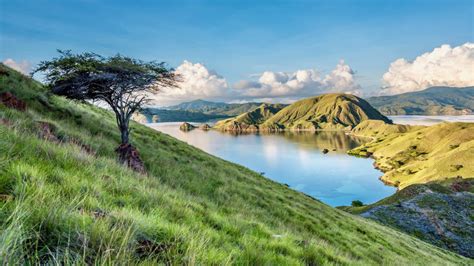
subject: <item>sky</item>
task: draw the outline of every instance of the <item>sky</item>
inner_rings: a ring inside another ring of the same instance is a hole
[[[123,54],[145,60],[165,61],[185,78],[179,90],[166,88],[154,98],[156,105],[166,105],[200,98],[233,102],[258,100],[273,102],[290,102],[300,98],[328,92],[345,92],[367,97],[372,95],[395,94],[423,89],[430,86],[467,86],[474,84],[474,0],[391,1],[343,0],[324,1],[296,0],[292,1],[272,0],[157,1],[41,0],[22,1],[18,0],[0,0],[0,60],[5,64],[27,72],[42,60],[47,60],[57,55],[56,49],[69,49],[76,53],[90,51],[105,55]]]

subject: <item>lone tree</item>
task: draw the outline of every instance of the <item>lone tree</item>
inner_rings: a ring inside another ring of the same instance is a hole
[[[147,62],[120,55],[109,57],[104,57],[94,53],[73,54],[69,51],[58,50],[60,56],[49,61],[42,61],[33,73],[40,72],[45,73],[45,79],[54,94],[81,101],[91,100],[106,103],[115,114],[117,126],[121,134],[121,145],[117,149],[120,161],[134,168],[134,163],[130,161],[130,157],[135,155],[139,160],[137,151],[131,146],[129,137],[130,133],[129,123],[133,113],[140,110],[144,104],[148,103],[150,93],[158,92],[163,87],[176,87],[180,77],[170,68],[166,67],[165,62]]]

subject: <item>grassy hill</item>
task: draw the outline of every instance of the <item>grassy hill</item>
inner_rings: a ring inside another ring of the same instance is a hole
[[[275,108],[267,105],[258,109],[242,114],[236,117],[220,121],[216,124],[215,128],[220,130],[229,131],[269,131],[292,130],[349,130],[364,120],[373,119],[378,119],[387,123],[392,123],[389,119],[382,115],[364,100],[355,96],[346,94],[326,94],[301,100],[285,107],[284,105],[272,105],[279,108]]]
[[[442,123],[428,127],[422,126],[389,125],[376,121],[369,120],[358,125],[352,132],[357,135],[373,137],[374,140],[348,152],[352,154],[366,156],[371,155],[376,161],[374,165],[385,173],[381,179],[386,182],[397,186],[401,189],[412,184],[422,184],[428,182],[460,177],[465,178],[474,177],[474,165],[471,160],[474,156],[474,123]]]
[[[285,107],[285,105],[279,104],[268,104],[264,103],[257,108],[250,111],[244,113],[234,118],[227,119],[217,122],[214,128],[225,131],[240,131],[238,132],[247,131],[258,131],[258,126],[274,115],[283,108]]]
[[[372,105],[385,115],[457,115],[474,113],[474,87],[459,88],[447,87],[432,87],[421,91],[413,92],[390,96],[372,97],[366,100]]]
[[[328,129],[350,129],[365,120],[371,119],[380,120],[391,123],[389,119],[382,115],[364,100],[356,96],[347,94],[326,94],[298,101],[288,106],[266,121],[262,126],[263,128],[276,129],[305,130]]]
[[[148,170],[148,175],[138,174],[117,163],[114,150],[120,141],[112,113],[88,104],[80,104],[51,95],[38,83],[0,64],[0,93],[8,91],[27,103],[27,111],[14,110],[0,104],[0,259],[2,264],[150,264],[158,262],[165,264],[218,265],[232,264],[247,265],[344,265],[416,264],[420,265],[473,264],[471,260],[438,248],[395,230],[330,207],[301,193],[292,190],[243,167],[212,156],[173,138],[133,122],[132,143],[138,148]]]

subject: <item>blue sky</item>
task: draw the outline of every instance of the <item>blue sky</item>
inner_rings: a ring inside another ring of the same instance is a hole
[[[55,55],[55,49],[71,49],[78,52],[92,51],[109,56],[117,52],[142,59],[166,61],[173,66],[178,66],[185,60],[195,63],[201,63],[223,76],[229,84],[266,71],[292,71],[315,68],[323,72],[330,72],[342,58],[354,70],[357,81],[364,90],[377,90],[382,86],[381,79],[391,63],[398,58],[412,59],[443,44],[448,44],[454,47],[474,40],[474,1],[311,1],[307,0],[295,1],[216,1],[103,1],[93,0],[71,1],[54,1],[38,0],[30,1],[0,0],[0,30],[1,34],[0,59],[10,58],[16,61],[26,60],[34,65]]]

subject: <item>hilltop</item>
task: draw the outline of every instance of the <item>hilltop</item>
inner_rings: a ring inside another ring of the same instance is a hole
[[[421,91],[411,92],[397,95],[374,97],[368,98],[367,101],[385,115],[455,115],[470,114],[474,113],[474,87],[457,88],[453,87],[431,87]]]
[[[233,130],[237,131],[241,130],[246,131],[249,125],[252,131],[308,130],[349,130],[361,122],[370,119],[377,119],[387,123],[392,123],[389,119],[382,115],[364,100],[354,95],[342,94],[326,94],[305,99],[296,102],[279,110],[277,109],[268,110],[265,115],[258,115],[256,120],[252,112],[245,113],[232,119],[223,120],[216,124],[217,129],[229,131]],[[238,126],[243,123],[245,126]]]
[[[86,103],[78,103],[52,95],[40,84],[1,65],[0,93],[10,92],[26,105],[25,109],[14,109],[0,104],[0,225],[0,260],[4,263],[37,264],[151,264],[155,263],[170,264],[291,264],[295,265],[356,264],[362,265],[391,264],[469,264],[469,259],[438,248],[400,232],[330,207],[308,196],[272,181],[244,167],[219,159],[185,143],[136,123],[132,123],[132,142],[138,149],[148,171],[147,175],[139,174],[117,163],[115,151],[120,139],[112,113]]]

